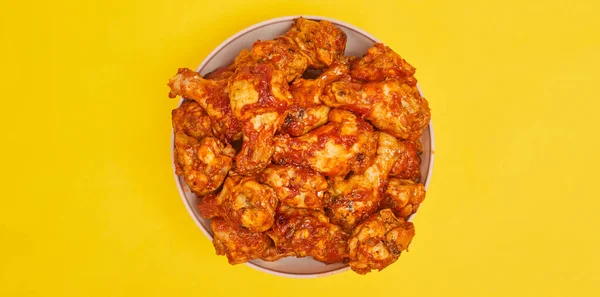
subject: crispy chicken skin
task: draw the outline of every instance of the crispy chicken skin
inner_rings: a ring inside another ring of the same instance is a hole
[[[377,43],[371,48],[370,48],[360,61],[356,64],[351,73],[352,78],[356,80],[367,81],[382,81],[388,79],[401,79],[411,86],[416,86],[417,80],[414,78],[415,68],[403,59],[396,53],[388,47],[381,43]]]
[[[419,154],[418,148],[416,143],[411,141],[401,141],[401,148],[402,146],[400,158],[396,161],[390,172],[390,177],[397,177],[401,179],[406,179],[411,180],[417,182],[420,180],[420,166],[421,160]]]
[[[227,80],[209,80],[202,78],[200,74],[192,70],[185,68],[180,68],[177,74],[169,80],[170,91],[169,96],[171,98],[178,96],[191,99],[197,102],[207,113],[211,121],[211,125],[215,136],[225,143],[229,143],[234,140],[241,138],[241,127],[239,121],[232,115],[227,92]]]
[[[187,135],[199,139],[208,136],[212,136],[212,131],[210,119],[204,110],[199,105],[199,104],[193,101],[185,101],[177,108],[172,111],[172,121],[175,133],[182,132]]]
[[[293,253],[296,257],[312,256],[316,260],[326,263],[340,262],[347,258],[347,234],[338,226],[331,224],[323,212],[319,210],[292,208],[281,204],[277,211],[275,222],[272,229],[266,232],[274,241],[278,251],[285,254]]]
[[[399,257],[402,251],[407,249],[415,233],[413,224],[400,219],[396,218],[390,209],[384,209],[379,212],[372,215],[356,227],[348,242],[350,260],[349,265],[356,272],[360,274],[365,274],[374,269],[381,270],[396,261]]]
[[[294,22],[290,30],[287,32],[286,36],[292,39],[299,47],[301,51],[308,59],[308,66],[312,68],[322,68],[331,65],[337,60],[343,57],[345,52],[347,37],[345,33],[330,22],[325,20],[319,21],[313,21],[302,18],[297,18]]]
[[[176,174],[184,176],[186,182],[192,191],[198,195],[202,196],[214,191],[220,187],[232,166],[232,159],[235,153],[231,146],[225,145],[217,139],[213,137],[205,137],[200,140],[189,136],[182,132],[176,132],[175,138]]]
[[[229,80],[229,96],[233,115],[242,122],[243,142],[241,151],[236,157],[236,171],[241,174],[248,175],[255,174],[261,171],[269,164],[273,151],[272,140],[275,133],[281,124],[288,106],[292,103],[292,97],[288,90],[288,85],[284,73],[276,69],[272,64],[260,63],[248,63],[238,67],[235,74]]]
[[[329,114],[329,123],[299,137],[293,138],[288,135],[280,135],[275,137],[274,142],[275,152],[273,156],[273,161],[278,164],[291,164],[309,167],[327,176],[347,175],[350,171],[361,173],[373,163],[374,158],[377,147],[377,134],[373,130],[372,126],[348,111],[333,109]]]
[[[323,198],[325,190],[328,188],[328,184],[323,175],[309,168],[292,165],[270,165],[259,176],[260,181],[274,189],[278,198],[281,202],[293,207],[300,208],[310,208],[317,209],[323,207]]]
[[[331,222],[342,227],[345,231],[350,231],[361,221],[376,211],[381,200],[388,174],[395,161],[399,158],[400,152],[400,145],[398,140],[392,136],[383,132],[379,132],[379,138],[378,142],[377,153],[374,164],[366,169],[364,173],[360,174],[354,174],[346,178],[342,176],[330,179],[330,187],[328,191],[328,197],[326,200],[326,210]]]
[[[391,209],[396,217],[401,218],[406,218],[415,212],[416,212],[420,204],[424,201],[426,192],[424,185],[409,180],[405,180],[394,178],[390,178],[386,189],[384,193],[384,197],[381,204],[382,208],[387,208]]]
[[[340,60],[326,69],[315,79],[296,78],[290,86],[290,92],[293,98],[293,104],[280,129],[281,133],[296,137],[303,135],[316,128],[325,124],[327,121],[330,108],[321,102],[320,97],[325,86],[329,85],[343,76],[349,73],[349,64],[353,59],[349,57]]]
[[[274,220],[274,216],[278,201],[275,191],[271,188],[258,182],[252,177],[232,175],[228,177],[225,181],[222,192],[220,193],[221,197],[217,197],[216,203],[221,205],[221,209],[226,219],[231,222],[244,227],[253,232],[262,232],[268,230],[273,224]]]
[[[430,112],[427,101],[421,97],[417,88],[409,85],[400,80],[388,80],[381,82],[360,83],[347,80],[341,80],[330,85],[326,88],[325,93],[321,98],[324,103],[333,108],[340,108],[352,111],[367,120],[377,128],[398,138],[412,140],[418,139],[421,135],[424,128],[428,125],[430,118]]]
[[[236,224],[229,222],[222,218],[214,218],[211,222],[211,227],[214,233],[213,245],[214,245],[217,255],[226,255],[230,264],[235,265],[259,258],[263,255],[272,242],[267,235],[263,233],[258,233],[252,232]]]

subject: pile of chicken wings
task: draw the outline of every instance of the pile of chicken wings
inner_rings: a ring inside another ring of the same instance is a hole
[[[308,256],[325,263],[345,262],[357,273],[364,274],[374,269],[381,270],[397,260],[403,250],[407,249],[414,235],[414,225],[406,220],[425,198],[425,190],[419,179],[421,145],[419,139],[430,120],[429,104],[419,93],[414,75],[415,69],[391,49],[380,43],[376,44],[361,58],[344,55],[347,37],[344,32],[328,21],[313,21],[298,17],[287,34],[271,40],[257,40],[250,50],[241,51],[231,64],[203,76],[192,70],[183,68],[169,81],[170,97],[180,96],[186,99],[172,114],[175,137],[175,157],[176,173],[184,178],[190,189],[200,197],[198,211],[202,217],[210,219],[217,254],[226,256],[232,265],[256,259],[272,261],[288,256],[303,257]]]

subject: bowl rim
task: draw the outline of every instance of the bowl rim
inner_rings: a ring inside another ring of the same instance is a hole
[[[200,73],[213,58],[222,50],[234,41],[248,33],[271,24],[283,22],[288,22],[301,17],[312,20],[326,20],[334,24],[356,32],[376,43],[382,42],[367,32],[353,25],[333,18],[310,15],[291,15],[266,20],[247,27],[236,33],[222,42],[212,51],[208,54],[197,68],[196,71]],[[176,173],[174,154],[174,130],[171,131],[171,157],[170,159],[177,188],[184,205],[190,216],[206,237],[212,241],[213,237],[208,230],[204,227],[196,216],[193,206],[187,200],[179,177]],[[346,271],[351,268],[348,264],[342,267],[329,271],[317,273],[294,273],[284,272],[272,269],[268,269],[251,262],[246,262],[245,264],[255,269],[266,273],[283,277],[298,278],[313,278],[332,275]],[[424,184],[425,189],[427,190],[431,179],[435,152],[434,133],[432,120],[430,120],[427,129],[429,129],[430,151],[428,171]],[[182,97],[177,104],[178,108],[183,103],[184,99]],[[416,213],[415,211],[407,220],[411,222]],[[418,90],[423,97],[423,92],[417,83]]]

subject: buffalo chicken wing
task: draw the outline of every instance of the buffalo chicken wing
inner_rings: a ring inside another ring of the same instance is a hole
[[[425,198],[426,191],[424,185],[408,180],[403,180],[395,178],[390,178],[386,189],[384,193],[384,198],[382,202],[382,207],[391,209],[398,218],[407,218],[416,211]]]
[[[357,226],[348,242],[350,262],[349,262],[351,269],[360,274],[365,274],[374,269],[381,270],[396,261],[399,257],[402,251],[407,249],[415,233],[413,224],[395,217],[391,210],[384,209],[372,215],[359,225]]]
[[[390,172],[390,177],[397,177],[401,179],[405,179],[412,180],[416,182],[420,180],[420,166],[421,162],[419,154],[417,145],[415,142],[407,141],[401,141],[401,148],[402,146],[400,158],[396,161]]]
[[[394,137],[383,132],[380,132],[376,158],[374,164],[366,169],[364,173],[360,174],[353,174],[348,177],[337,177],[330,180],[331,185],[326,205],[326,209],[331,221],[348,231],[352,230],[358,223],[376,211],[381,200],[388,174],[395,161],[399,158],[400,152],[400,148],[399,141]]]
[[[415,140],[419,138],[424,128],[429,124],[430,112],[427,101],[421,96],[417,88],[409,85],[400,80],[388,80],[381,82],[360,83],[347,80],[341,80],[328,86],[322,99],[325,104],[333,108],[340,108],[349,110],[366,119],[377,128],[396,137],[403,139]]]
[[[330,65],[343,57],[345,52],[347,37],[345,33],[330,22],[325,20],[317,22],[303,18],[299,18],[294,21],[294,24],[287,33],[286,36],[292,39],[299,47],[302,52],[308,59],[308,66],[312,68],[322,68]]]
[[[223,213],[226,219],[232,222],[244,227],[253,232],[262,232],[268,230],[273,224],[275,211],[278,201],[275,191],[271,188],[258,182],[253,177],[233,176],[229,176],[225,182],[223,188],[223,196],[218,198]]]
[[[401,79],[411,86],[415,86],[417,81],[414,77],[415,68],[388,47],[381,43],[377,43],[371,48],[370,48],[360,61],[356,65],[352,70],[351,75],[353,79],[364,81],[382,81],[388,79]]]
[[[327,176],[347,175],[350,171],[361,173],[373,162],[377,146],[377,134],[373,130],[372,126],[349,111],[339,110],[332,110],[329,114],[329,123],[299,137],[293,138],[286,135],[276,136],[274,142],[275,151],[273,157],[273,161],[279,164],[291,164],[309,167]]]
[[[281,253],[292,253],[298,257],[310,256],[319,261],[326,263],[340,262],[347,258],[347,235],[340,227],[330,223],[328,219],[322,211],[316,210],[293,208],[283,205],[278,208],[274,226],[267,233],[273,240],[277,249]]]
[[[209,80],[202,78],[200,74],[189,69],[185,68],[181,68],[178,72],[169,82],[170,90],[169,97],[174,98],[178,95],[182,97],[191,99],[197,102],[206,112],[210,119],[214,135],[224,142],[228,143],[236,139],[241,138],[241,127],[238,120],[233,115],[230,107],[229,98],[227,92],[227,80]]]
[[[230,264],[234,265],[242,263],[262,257],[272,242],[265,233],[258,233],[250,231],[236,224],[229,222],[222,218],[214,218],[211,222],[211,228],[214,234],[213,244],[218,255],[226,255]]]
[[[231,106],[234,116],[242,122],[243,142],[241,151],[236,157],[236,171],[241,174],[248,175],[255,174],[261,171],[269,164],[273,151],[272,140],[284,117],[287,109],[291,102],[292,97],[288,90],[288,85],[284,73],[277,69],[271,64],[249,63],[239,67],[230,79],[229,94]]]
[[[218,189],[227,175],[232,166],[232,159],[235,153],[231,146],[222,144],[218,139],[211,137],[205,137],[200,140],[189,136],[182,132],[176,132],[175,138],[176,174],[184,176],[186,182],[192,191],[198,195],[205,195]]]
[[[318,127],[324,125],[327,121],[330,108],[322,103],[320,98],[324,88],[345,75],[349,73],[350,58],[340,60],[333,65],[326,69],[315,79],[311,79],[297,78],[290,86],[290,92],[293,98],[293,104],[288,113],[280,130],[283,133],[292,136],[301,136]]]
[[[260,175],[260,180],[274,189],[280,201],[290,206],[300,208],[312,208],[317,209],[323,207],[323,199],[324,193],[328,186],[326,179],[319,173],[309,168],[292,165],[271,165],[264,170]]]
[[[182,132],[187,135],[199,139],[204,137],[213,135],[211,125],[210,119],[204,110],[199,105],[199,104],[193,101],[187,101],[180,104],[182,105],[172,111],[172,119],[174,131],[175,133]]]

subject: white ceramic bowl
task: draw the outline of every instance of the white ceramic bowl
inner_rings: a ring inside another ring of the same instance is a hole
[[[293,23],[294,19],[301,16],[289,16],[268,20],[249,27],[237,33],[222,43],[206,57],[197,70],[200,74],[204,75],[220,67],[227,65],[232,62],[239,52],[243,49],[249,49],[256,40],[265,40],[272,39],[287,32]],[[247,263],[250,267],[275,275],[298,278],[325,276],[348,270],[348,265],[340,263],[326,265],[309,257],[303,258],[288,257],[274,262],[268,262],[260,260],[254,260]],[[361,57],[376,42],[381,42],[366,32],[349,24],[333,19],[314,16],[302,16],[305,18],[315,20],[328,20],[344,31],[347,35],[346,55],[351,55]],[[184,204],[192,218],[207,237],[212,241],[213,233],[210,227],[210,221],[201,217],[198,213],[196,206],[199,198],[191,192],[183,177],[175,176],[175,180]],[[433,131],[431,122],[421,138],[424,150],[420,169],[422,175],[421,180],[425,182],[426,189],[430,180],[434,156],[434,148]],[[401,54],[401,49],[393,49]],[[171,145],[173,151],[174,141]]]

